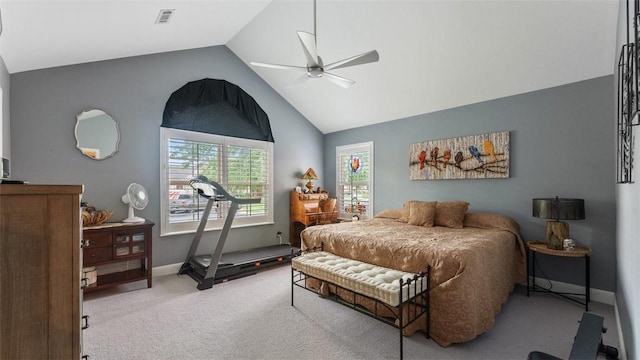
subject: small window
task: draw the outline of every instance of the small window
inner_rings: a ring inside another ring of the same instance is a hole
[[[337,194],[338,202],[337,206],[340,212],[339,217],[344,218],[350,218],[354,215],[358,215],[362,219],[371,218],[373,213],[373,196],[374,192],[373,183],[373,142],[368,142],[357,144],[340,146],[336,147],[336,174]]]
[[[234,218],[233,227],[239,227],[273,223],[273,178],[272,173],[273,143],[262,141],[245,139],[167,128],[162,127],[161,135],[161,235],[195,232],[199,224],[208,200],[197,193],[189,185],[189,180],[196,175],[203,175],[221,185],[232,195],[239,198],[261,198],[261,202],[257,204],[241,205]],[[217,202],[213,204],[208,218],[206,230],[221,229],[228,209],[229,202]]]

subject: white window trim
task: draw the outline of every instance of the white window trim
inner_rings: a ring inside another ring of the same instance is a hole
[[[268,171],[268,175],[270,180],[267,192],[269,197],[269,201],[267,205],[267,214],[263,216],[241,217],[235,217],[231,228],[245,227],[274,224],[274,205],[273,150],[273,143],[264,141],[245,139],[184,130],[160,127],[160,208],[161,224],[160,235],[165,236],[191,233],[195,233],[200,221],[179,223],[170,224],[169,219],[169,201],[167,169],[168,169],[168,146],[170,138],[179,139],[183,139],[191,141],[212,142],[223,144],[223,153],[226,153],[226,145],[230,143],[233,145],[260,148],[269,151],[270,161],[270,165]],[[223,227],[225,218],[215,220],[208,220],[204,231],[220,230]],[[229,202],[225,202],[227,209]]]
[[[336,161],[336,193],[340,186],[340,155],[345,154],[351,154],[356,152],[369,151],[369,186],[370,192],[369,207],[366,213],[368,217],[373,217],[374,201],[374,145],[373,141],[339,146],[336,146],[336,153],[335,157]],[[351,214],[347,214],[341,209],[345,208],[341,202],[338,216],[341,218],[350,218]],[[336,196],[340,195],[337,192]]]

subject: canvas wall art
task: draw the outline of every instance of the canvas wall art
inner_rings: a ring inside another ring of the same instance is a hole
[[[410,180],[455,179],[470,179],[509,178],[509,131],[491,133],[428,141],[411,144],[409,150],[409,159]]]

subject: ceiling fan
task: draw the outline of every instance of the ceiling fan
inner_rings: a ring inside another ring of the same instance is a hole
[[[325,65],[320,57],[317,53],[316,28],[316,0],[314,0],[314,33],[302,31],[297,31],[298,36],[302,45],[307,61],[307,65],[303,66],[281,65],[256,62],[250,62],[254,66],[289,70],[304,71],[304,74],[288,87],[296,86],[310,78],[324,78],[344,88],[348,88],[355,83],[355,81],[327,72],[329,70],[370,63],[379,61],[379,56],[378,51],[374,50]]]

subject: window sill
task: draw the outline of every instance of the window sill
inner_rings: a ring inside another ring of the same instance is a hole
[[[193,234],[196,232],[196,228],[192,230],[180,231],[168,232],[164,232],[161,230],[160,236],[162,237],[167,236],[171,236],[189,234]],[[259,223],[234,225],[231,226],[232,229],[259,226],[270,225],[274,225],[274,222],[263,222]],[[222,226],[219,227],[207,228],[204,231],[205,233],[211,231],[218,231],[222,229]]]

